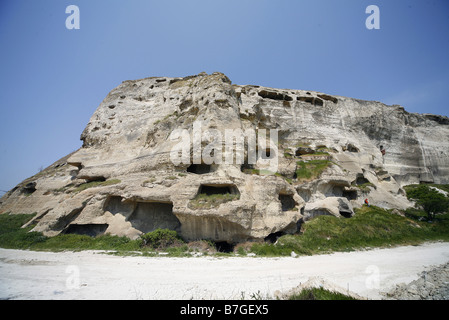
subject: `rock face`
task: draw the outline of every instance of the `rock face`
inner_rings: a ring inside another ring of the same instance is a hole
[[[1,198],[0,213],[36,213],[34,229],[52,237],[62,232],[94,235],[108,233],[135,238],[158,227],[177,230],[186,240],[207,239],[232,243],[297,232],[300,223],[321,214],[350,217],[354,207],[360,207],[366,198],[371,204],[387,208],[405,208],[411,205],[406,198],[402,185],[424,182],[449,183],[449,119],[443,116],[410,114],[401,107],[308,91],[235,85],[222,73],[202,74],[181,78],[156,77],[124,82],[109,93],[93,115],[81,136],[83,147],[58,161],[38,174],[24,181]],[[229,145],[224,143],[229,132],[235,136]],[[243,144],[237,139],[244,137]]]

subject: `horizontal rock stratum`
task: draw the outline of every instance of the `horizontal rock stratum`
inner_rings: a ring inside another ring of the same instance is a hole
[[[323,214],[350,218],[366,199],[372,204],[382,207],[403,209],[412,205],[406,198],[402,186],[414,183],[449,183],[449,118],[436,115],[408,113],[403,107],[303,90],[277,89],[251,85],[235,85],[222,73],[202,74],[181,78],[154,77],[124,82],[110,92],[95,112],[81,135],[82,147],[15,187],[1,198],[0,213],[37,213],[33,220],[34,230],[52,236],[62,233],[77,233],[95,235],[106,233],[134,238],[158,228],[176,229],[185,240],[205,239],[234,243],[297,232],[303,222]]]

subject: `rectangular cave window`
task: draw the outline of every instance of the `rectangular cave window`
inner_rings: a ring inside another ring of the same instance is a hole
[[[258,95],[263,98],[266,98],[274,100],[287,101],[292,101],[293,99],[293,98],[285,94],[278,92],[269,91],[265,90],[260,90],[262,91],[258,92]]]
[[[239,194],[238,188],[232,185],[201,185],[199,189],[198,195],[199,194],[211,195],[222,194]]]
[[[203,164],[192,164],[187,168],[187,172],[198,174],[206,174],[211,172],[211,165]]]
[[[177,217],[173,213],[173,203],[155,202],[137,202],[135,209],[128,219],[128,220],[134,228],[144,233],[148,233],[157,229],[166,229],[178,231],[181,224]]]
[[[109,212],[114,215],[122,215],[126,221],[130,223],[132,227],[144,233],[148,233],[157,229],[166,229],[178,231],[180,229],[181,223],[173,212],[173,202],[143,201],[125,200],[120,196],[111,196],[105,201],[104,210]]]
[[[104,234],[107,228],[108,228],[108,224],[70,224],[64,232],[64,233],[69,234],[87,235],[93,237]]]
[[[195,198],[191,199],[188,206],[192,209],[197,210],[209,209],[218,207],[222,204],[231,201],[237,200],[241,197],[238,188],[234,185],[201,185]]]

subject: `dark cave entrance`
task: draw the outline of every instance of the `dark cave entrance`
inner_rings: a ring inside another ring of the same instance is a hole
[[[352,217],[352,213],[351,212],[343,211],[339,211],[340,215],[344,217],[345,218],[350,218]]]
[[[201,185],[199,189],[198,194],[215,195],[232,194],[236,194],[237,196],[239,192],[236,186],[230,185]]]
[[[129,223],[130,221],[132,227],[144,233],[148,233],[157,229],[166,229],[178,231],[181,224],[178,218],[173,213],[173,202],[141,201],[123,201],[123,198],[119,196],[110,196],[105,202],[104,207],[104,211],[108,211],[114,215],[121,214]]]
[[[177,217],[173,213],[173,203],[155,202],[137,202],[136,206],[132,214],[127,219],[135,229],[142,231],[143,233],[147,233],[155,230],[161,228],[159,229],[179,230],[181,224]]]
[[[362,185],[370,182],[369,181],[369,180],[364,177],[364,175],[359,173],[356,178],[355,183],[357,185]]]
[[[293,209],[294,207],[295,209],[296,203],[294,199],[293,200],[293,195],[281,194],[279,194],[279,199],[281,203],[282,211],[288,211]]]
[[[232,253],[234,249],[234,244],[229,243],[225,241],[218,241],[214,243],[215,245],[215,247],[218,252],[227,253]]]
[[[342,192],[342,196],[349,200],[357,200],[358,195],[356,190],[348,190],[344,189]]]
[[[93,237],[104,234],[109,225],[107,224],[70,224],[64,232],[66,234],[70,234],[85,235]]]
[[[192,164],[187,168],[187,172],[198,174],[206,174],[211,172],[211,165],[203,164]]]
[[[264,238],[264,240],[265,242],[274,243],[282,236],[286,234],[285,233],[281,231],[279,231],[270,234]]]

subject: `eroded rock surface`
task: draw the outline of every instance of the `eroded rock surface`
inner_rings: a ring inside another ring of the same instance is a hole
[[[95,112],[81,135],[84,146],[36,175],[24,181],[1,198],[0,213],[36,213],[34,230],[52,236],[63,232],[95,235],[108,233],[136,238],[141,234],[159,228],[176,229],[186,240],[207,239],[232,243],[268,237],[273,234],[294,233],[302,221],[323,213],[350,217],[366,198],[375,206],[403,209],[411,205],[401,187],[407,184],[424,182],[449,183],[449,122],[448,117],[407,113],[402,107],[302,90],[278,89],[247,85],[235,85],[222,73],[202,74],[181,78],[156,77],[124,82],[110,92]],[[222,158],[223,162],[198,160],[194,146],[209,150],[217,131],[225,138],[225,130],[261,132],[260,129],[275,130],[278,136],[277,143],[262,150],[255,162],[250,162],[251,155],[246,147],[242,161],[223,161],[231,151],[224,148],[213,148],[212,159]],[[172,135],[176,131],[187,133],[192,147],[188,152],[189,163],[174,163],[171,153],[181,142]],[[266,172],[263,160],[277,159],[276,172]],[[201,134],[194,133],[200,124]]]

